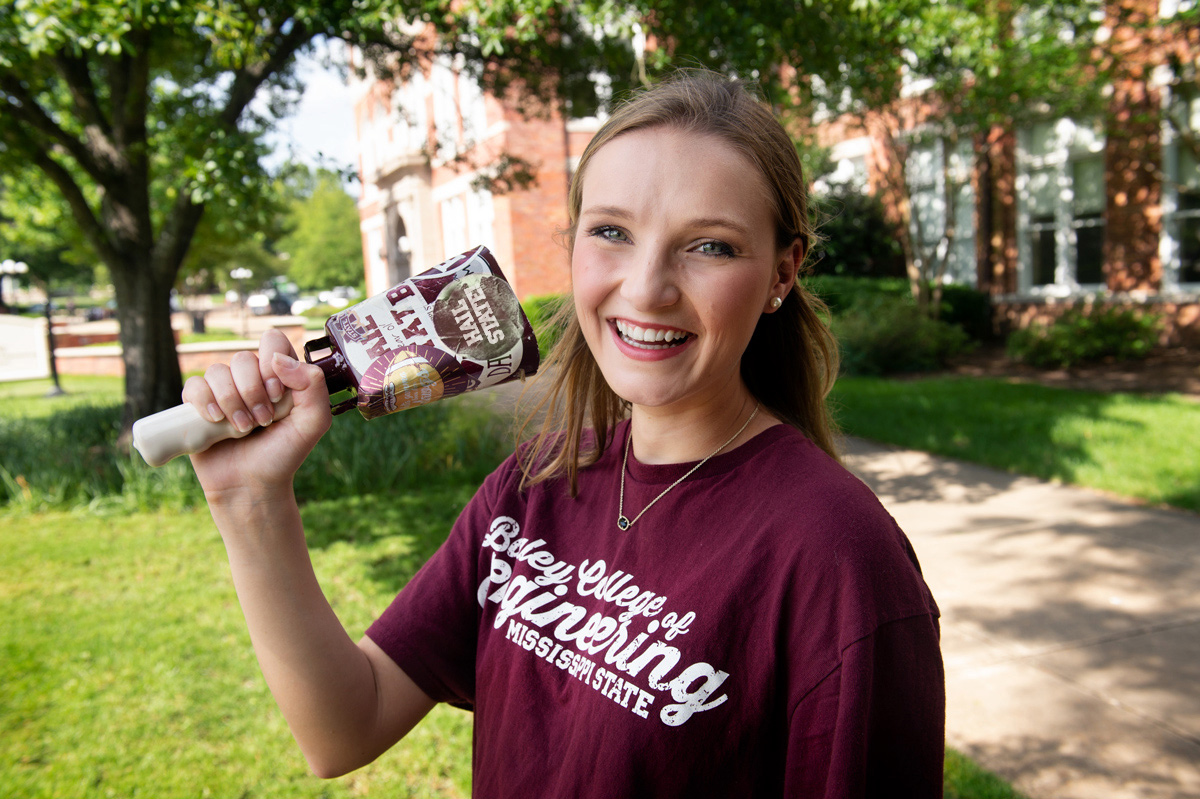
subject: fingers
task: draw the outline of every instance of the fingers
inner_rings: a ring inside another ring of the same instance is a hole
[[[260,373],[267,392],[268,397],[272,403],[278,402],[284,394],[284,386],[277,373],[274,357],[277,353],[294,360],[296,356],[295,351],[290,342],[281,332],[275,329],[268,329],[260,340],[259,357]]]
[[[294,349],[286,337],[278,331],[270,330],[262,337],[258,355],[247,351],[235,353],[228,364],[214,364],[207,369],[204,376],[190,378],[185,385],[183,399],[196,407],[207,420],[217,422],[228,419],[239,432],[245,433],[257,426],[267,426],[271,424],[275,414],[274,404],[284,396],[286,386],[275,365],[275,356],[290,359],[299,366],[294,359]]]
[[[212,422],[219,422],[225,419],[225,414],[216,400],[215,395],[205,377],[193,376],[185,382],[182,398],[184,402],[190,403],[196,407],[204,418]]]

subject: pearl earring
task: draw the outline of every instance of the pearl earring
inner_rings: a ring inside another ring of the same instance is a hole
[[[782,306],[783,301],[780,297],[776,296],[770,300],[770,305],[773,310],[777,310]]]

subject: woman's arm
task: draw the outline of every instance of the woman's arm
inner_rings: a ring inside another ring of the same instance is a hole
[[[262,672],[313,772],[322,777],[337,776],[367,764],[406,734],[435,704],[372,641],[352,642],[324,596],[312,568],[292,483],[296,470],[330,425],[328,394],[320,368],[299,363],[285,337],[273,331],[264,335],[258,356],[239,354],[228,367],[211,367],[203,378],[190,378],[183,394],[210,420],[222,415],[237,422],[262,417],[261,406],[292,390],[296,406],[287,417],[243,439],[224,442],[191,457],[229,557],[233,580]]]

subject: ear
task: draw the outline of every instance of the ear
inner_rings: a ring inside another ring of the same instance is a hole
[[[767,301],[766,312],[772,312],[778,308],[772,304],[775,299],[784,300],[792,290],[806,255],[806,249],[802,238],[796,238],[789,246],[780,251],[776,264],[775,281],[771,287]]]

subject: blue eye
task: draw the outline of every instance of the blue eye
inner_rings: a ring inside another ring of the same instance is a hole
[[[599,238],[603,240],[618,242],[627,240],[627,236],[620,228],[610,225],[601,225],[589,230],[588,235]]]
[[[712,240],[701,243],[697,248],[697,251],[703,254],[727,258],[732,258],[735,254],[733,248],[729,245],[720,241]]]

